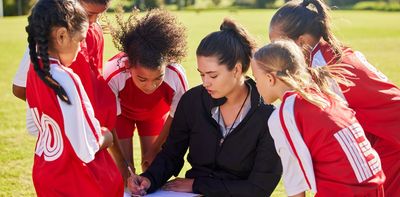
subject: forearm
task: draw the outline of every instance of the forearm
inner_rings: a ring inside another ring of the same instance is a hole
[[[155,150],[159,151],[166,140],[169,134],[170,129],[173,118],[170,116],[168,116],[168,117],[164,124],[163,128],[154,144]]]
[[[115,130],[114,130],[111,132],[113,136],[113,145],[108,148],[108,150],[117,166],[123,178],[125,184],[126,186],[126,181],[130,175],[129,172],[127,164],[128,165],[133,165],[126,162],[126,161],[122,154],[120,145]],[[133,173],[135,173],[134,167],[130,166],[133,170]]]
[[[14,96],[24,101],[26,100],[26,88],[24,87],[18,86],[13,84],[12,88]]]
[[[177,176],[184,163],[183,158],[176,158],[174,159],[167,154],[162,151],[156,156],[156,157],[152,164],[150,166],[141,176],[143,176],[147,178],[151,181],[151,186],[148,191],[149,193],[153,192],[165,184],[173,175]]]

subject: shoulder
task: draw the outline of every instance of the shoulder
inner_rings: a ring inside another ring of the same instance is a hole
[[[115,77],[123,71],[127,70],[126,69],[126,66],[125,66],[128,60],[124,53],[119,53],[113,57],[106,63],[104,68],[103,70],[103,74],[104,78],[107,82],[111,80],[111,78],[113,78]]]
[[[179,64],[174,63],[166,66],[165,75],[164,81],[172,87],[173,89],[182,88],[185,90],[187,90],[188,89],[187,84],[187,80],[183,66]]]

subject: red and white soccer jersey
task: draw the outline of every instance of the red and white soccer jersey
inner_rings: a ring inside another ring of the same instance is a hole
[[[28,112],[31,117],[28,121],[33,121],[38,131],[38,139],[36,144],[33,171],[32,175],[35,188],[38,196],[123,196],[123,183],[122,178],[117,168],[112,159],[106,150],[99,150],[99,137],[101,133],[99,121],[94,116],[94,111],[78,76],[69,69],[62,66],[57,60],[51,59],[50,72],[52,76],[65,90],[71,102],[71,105],[61,101],[51,88],[46,85],[39,77],[31,66],[28,72],[27,85],[26,89],[27,101],[29,108]]]
[[[284,96],[282,103],[272,114],[268,121],[271,134],[274,140],[276,149],[282,161],[283,171],[283,180],[287,195],[294,195],[310,189],[314,192],[317,192],[317,196],[382,196],[382,185],[385,179],[385,176],[382,171],[379,157],[366,138],[362,128],[356,119],[353,111],[343,104],[335,101],[331,103],[331,106],[322,110],[318,107],[312,104],[293,92],[287,92]]]
[[[146,94],[143,92],[136,86],[131,78],[131,74],[127,68],[128,59],[124,53],[120,53],[109,60],[104,68],[104,77],[117,98],[117,113],[127,119],[134,121],[138,121],[155,120],[163,118],[168,114],[173,117],[178,103],[182,95],[186,92],[188,85],[184,70],[182,66],[178,64],[169,64],[166,68],[164,80],[160,86],[151,94]],[[161,130],[159,127],[158,134]],[[163,123],[162,121],[161,128]]]
[[[368,62],[360,52],[355,52],[349,48],[343,48],[343,57],[339,62],[342,66],[356,76],[346,78],[355,85],[350,87],[340,86],[342,93],[350,108],[356,112],[356,117],[364,129],[366,134],[374,148],[380,155],[383,169],[387,178],[384,186],[386,196],[395,196],[400,194],[400,101],[400,89],[390,82],[387,77]],[[315,67],[335,64],[337,62],[330,46],[325,42],[320,42],[313,50],[311,56],[311,65]]]
[[[107,127],[109,130],[113,130],[115,128],[116,120],[116,106],[115,97],[112,91],[105,81],[100,73],[93,63],[93,57],[87,52],[89,51],[88,46],[85,42],[81,42],[81,49],[78,54],[76,60],[72,63],[70,67],[80,78],[94,109],[95,113],[95,117],[100,121],[101,126]],[[89,37],[89,32],[86,40],[91,40]]]
[[[114,95],[101,75],[100,71],[102,67],[103,50],[104,42],[102,31],[100,25],[96,23],[89,26],[87,35],[85,40],[80,43],[81,50],[79,51],[75,61],[69,67],[78,75],[93,106],[96,118],[99,120],[101,125],[106,127],[110,130],[114,129],[116,121],[116,105]],[[30,64],[29,49],[27,48],[13,82],[14,84],[22,87],[26,87],[26,76]]]

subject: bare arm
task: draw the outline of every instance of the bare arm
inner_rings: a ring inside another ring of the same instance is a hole
[[[120,172],[123,177],[124,183],[126,186],[127,180],[130,176],[129,171],[127,165],[131,165],[131,164],[127,164],[126,160],[124,159],[118,139],[115,129],[111,132],[113,136],[113,142],[112,146],[109,147],[108,150],[117,166]],[[129,166],[133,169],[135,169],[131,166]],[[133,173],[135,173],[135,170],[133,170]]]
[[[14,84],[13,84],[12,88],[14,96],[24,101],[26,101],[26,88],[24,87],[18,86]]]
[[[158,153],[161,149],[161,147],[166,140],[169,134],[170,129],[173,118],[170,116],[169,115],[165,122],[163,128],[154,145],[154,147],[157,151]]]
[[[168,116],[168,117],[164,124],[163,128],[155,142],[150,150],[144,155],[142,164],[142,168],[145,170],[147,169],[150,164],[151,164],[155,157],[160,151],[162,146],[166,140],[169,134],[170,129],[173,118],[170,116]]]

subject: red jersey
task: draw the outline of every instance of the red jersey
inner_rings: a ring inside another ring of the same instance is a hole
[[[96,23],[92,23],[89,27],[88,29],[87,36],[85,40],[87,45],[87,50],[89,57],[89,64],[94,68],[92,69],[97,69],[100,74],[102,74],[103,65],[103,61],[104,41],[103,32],[101,27],[100,24]]]
[[[46,85],[39,77],[31,66],[28,72],[26,92],[27,98],[27,103],[29,107],[28,114],[35,125],[38,132],[38,137],[35,150],[35,155],[32,175],[35,188],[38,196],[123,196],[123,183],[122,178],[115,164],[106,149],[99,150],[100,125],[98,121],[94,116],[94,111],[78,76],[69,69],[64,67],[57,60],[51,59],[50,72],[52,76],[65,90],[71,102],[71,106],[59,99],[52,89]]]
[[[276,149],[282,160],[283,172],[283,181],[288,195],[294,195],[302,192],[311,189],[319,196],[380,196],[382,191],[382,187],[385,177],[381,169],[380,159],[377,153],[371,146],[365,136],[362,128],[356,119],[353,111],[343,104],[336,101],[332,101],[329,107],[322,109],[312,104],[293,92],[287,92],[284,97],[282,103],[273,113],[268,121],[272,137],[274,138]]]
[[[365,132],[386,140],[395,145],[400,149],[400,89],[388,81],[387,77],[367,62],[363,55],[359,52],[354,52],[352,49],[347,48],[343,50],[343,59],[338,63],[346,65],[342,67],[355,75],[355,77],[349,77],[346,79],[355,84],[349,87],[344,86],[340,86],[345,99],[348,103],[350,108],[356,112],[356,116],[365,130]],[[336,63],[334,54],[330,46],[324,42],[320,42],[314,49],[312,52],[311,61],[311,66],[314,67],[329,65]]]
[[[69,67],[78,75],[93,106],[96,118],[99,120],[101,125],[107,127],[110,131],[115,127],[116,119],[116,105],[114,95],[101,75],[102,63],[104,41],[101,28],[99,24],[95,23],[89,26],[87,35],[85,41],[81,41],[81,49],[78,53],[75,61]],[[28,48],[21,63],[20,67],[14,79],[14,84],[22,87],[26,87],[26,82],[27,74],[30,62],[29,55],[29,51]]]
[[[128,59],[124,53],[119,53],[108,61],[104,69],[104,77],[117,98],[117,114],[120,114],[132,120],[145,120],[161,118],[168,113],[173,118],[178,103],[182,95],[185,93],[188,86],[186,77],[182,66],[178,64],[169,64],[166,68],[164,80],[160,86],[151,94],[146,94],[143,92],[136,86],[131,78],[131,74],[127,68]]]
[[[382,163],[383,170],[386,176],[386,181],[384,185],[385,189],[385,195],[390,196],[395,196],[400,194],[400,105],[400,89],[390,82],[386,76],[369,63],[361,53],[344,47],[343,56],[339,63],[345,65],[342,67],[352,73],[356,76],[346,78],[355,85],[348,87],[344,86],[340,86],[342,95],[348,103],[349,107],[353,109],[356,113],[357,118],[364,129],[374,148],[379,153]],[[312,67],[330,65],[337,62],[330,46],[324,42],[320,42],[313,50],[311,56],[311,63]]]

